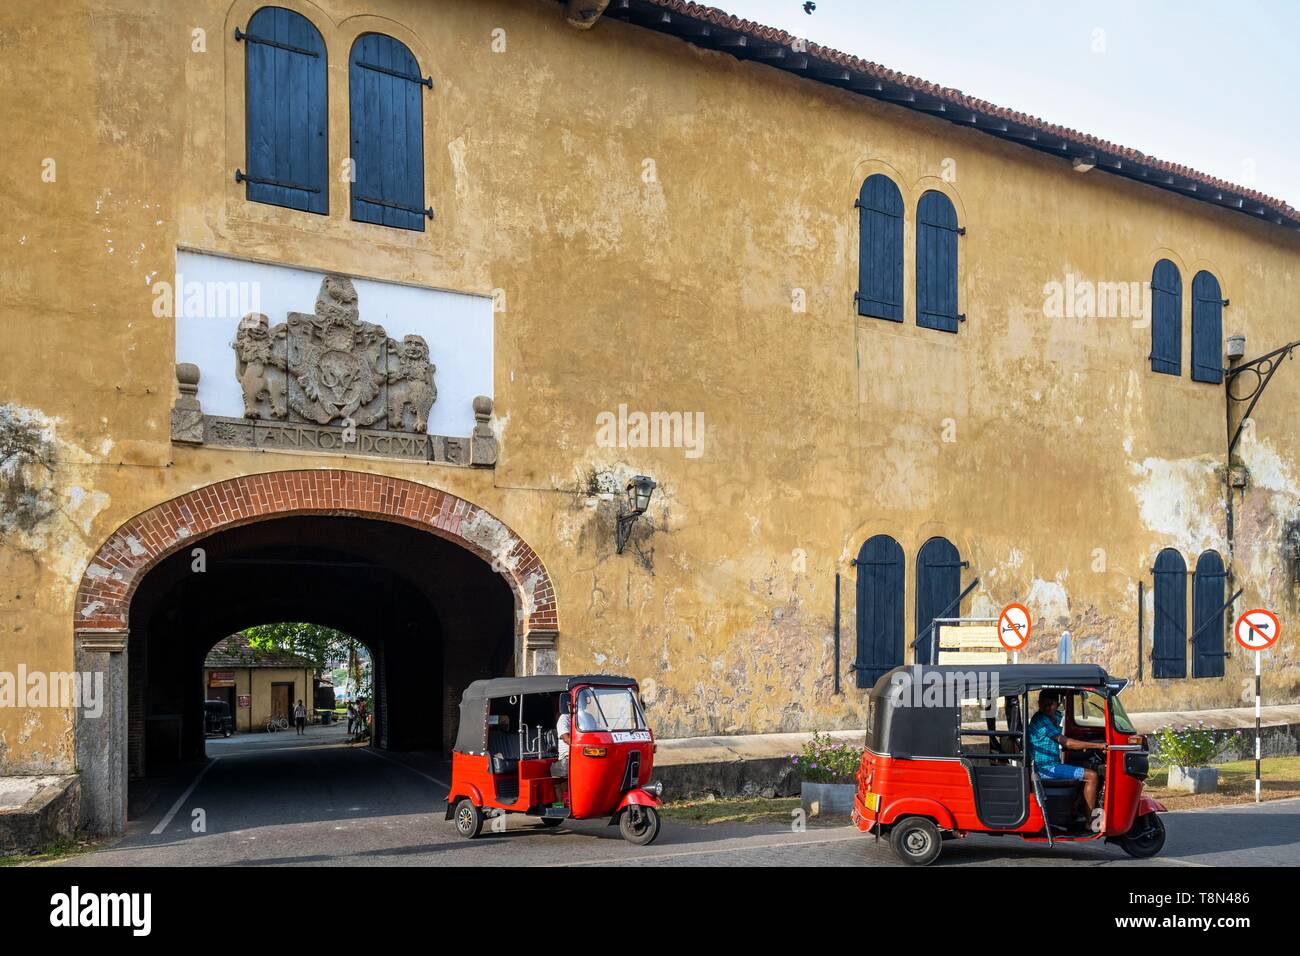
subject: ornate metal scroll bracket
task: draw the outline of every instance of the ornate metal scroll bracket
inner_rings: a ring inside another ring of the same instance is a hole
[[[1247,362],[1235,364],[1229,369],[1225,378],[1226,393],[1230,409],[1233,404],[1245,404],[1246,408],[1231,438],[1228,451],[1231,456],[1255,407],[1284,358],[1293,357],[1293,351],[1300,347],[1300,340],[1295,340],[1281,347]],[[1244,384],[1241,388],[1236,387],[1239,380]]]

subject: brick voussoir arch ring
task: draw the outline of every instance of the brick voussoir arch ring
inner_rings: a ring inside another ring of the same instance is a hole
[[[210,534],[270,518],[310,514],[368,517],[419,527],[474,552],[505,577],[515,595],[521,632],[558,630],[556,597],[550,576],[535,551],[502,521],[469,501],[421,483],[382,475],[329,469],[282,471],[241,476],[208,485],[164,502],[130,519],[109,537],[94,556],[83,575],[76,598],[75,629],[79,632],[127,631],[131,596],[146,572],[164,558]]]

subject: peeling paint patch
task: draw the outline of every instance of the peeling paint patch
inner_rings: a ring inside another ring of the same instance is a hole
[[[40,411],[11,404],[0,405],[0,538],[8,540],[33,536],[56,511],[53,483],[56,455],[54,422]],[[39,550],[44,542],[32,539],[31,550]]]
[[[80,613],[83,618],[90,618],[102,608],[104,607],[104,602],[100,601],[94,601],[87,604],[81,608]]]
[[[1204,459],[1171,460],[1147,458],[1142,463],[1130,463],[1130,470],[1139,480],[1130,489],[1137,503],[1141,519],[1148,530],[1160,536],[1162,542],[1189,554],[1197,554],[1206,549],[1223,547],[1221,525],[1223,509],[1215,463]]]
[[[1068,623],[1070,615],[1068,594],[1061,580],[1065,575],[1058,575],[1056,580],[1049,581],[1036,577],[1031,583],[1024,602],[1036,620],[1053,623],[1058,626],[1063,626]]]
[[[1269,443],[1249,435],[1239,445],[1241,458],[1247,467],[1252,485],[1266,490],[1300,496],[1300,489],[1287,464]]]
[[[66,515],[78,525],[84,535],[90,535],[94,519],[109,505],[110,496],[100,490],[88,491],[78,486],[72,486],[67,493],[67,502],[64,509]]]

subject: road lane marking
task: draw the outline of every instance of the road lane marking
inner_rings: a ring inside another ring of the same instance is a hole
[[[416,769],[404,763],[371,748],[366,748],[362,751],[390,762],[434,783],[450,791],[450,784]]]
[[[172,806],[159,824],[151,831],[151,835],[161,835],[190,796],[194,791],[205,774],[222,758],[218,756],[212,758],[200,771],[190,785],[181,795]]]
[[[546,866],[589,866],[675,858],[723,853],[741,852],[755,850],[811,846],[822,844],[843,842],[861,838],[862,834],[853,827],[853,832],[819,839],[787,840],[757,844],[747,844],[742,846],[722,847],[716,846],[694,850],[654,853],[649,853],[642,856],[609,857],[582,861],[568,861],[540,864]],[[753,839],[746,837],[742,837],[738,839]]]

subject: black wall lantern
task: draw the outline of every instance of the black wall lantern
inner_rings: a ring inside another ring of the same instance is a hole
[[[629,536],[632,525],[647,509],[654,490],[658,485],[651,477],[639,475],[629,480],[626,486],[627,498],[626,511],[621,508],[617,518],[616,535],[616,545],[617,553],[622,553]]]

